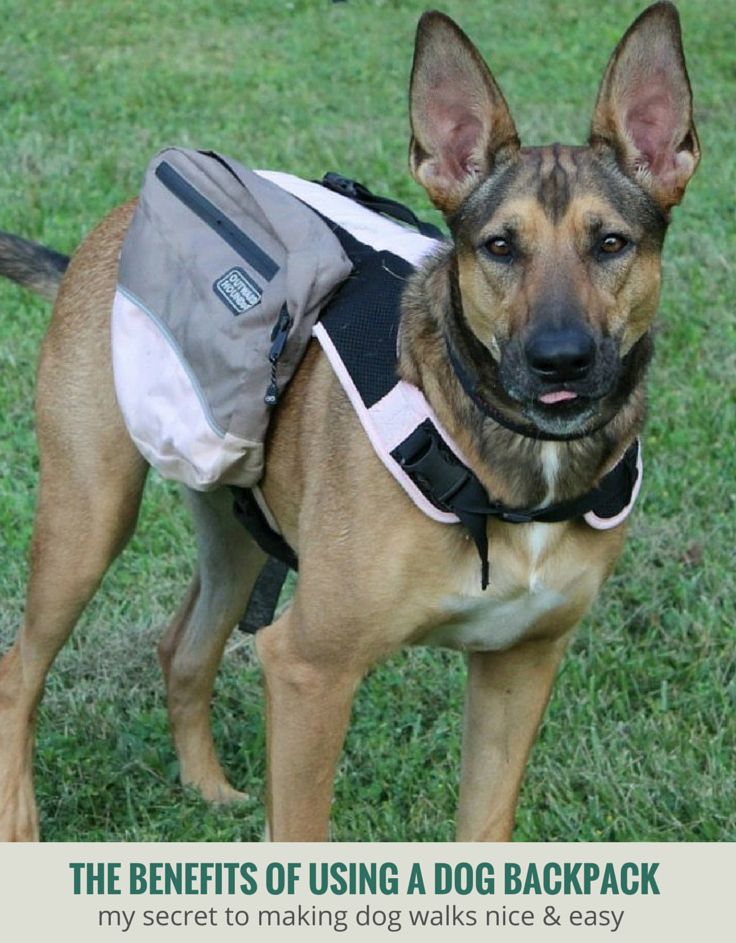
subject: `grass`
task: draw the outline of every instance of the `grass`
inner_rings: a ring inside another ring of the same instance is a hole
[[[680,6],[705,158],[669,236],[656,362],[652,372],[644,490],[625,554],[594,611],[583,624],[563,667],[525,782],[518,817],[518,839],[643,840],[736,840],[736,646],[734,642],[735,432],[734,212],[733,20],[730,0],[683,0]],[[423,3],[382,0],[349,3],[176,0],[115,2],[111,0],[0,0],[5,28],[0,39],[0,225],[69,252],[107,210],[136,191],[150,154],[168,143],[214,147],[254,165],[286,169],[308,177],[339,169],[430,214],[424,197],[406,174],[406,91],[414,27]],[[151,477],[137,534],[88,610],[50,675],[41,715],[36,770],[44,836],[52,840],[256,840],[263,832],[264,739],[260,679],[248,639],[233,637],[218,680],[214,709],[217,742],[235,784],[253,797],[237,810],[216,811],[179,787],[154,649],[161,627],[179,602],[193,565],[192,533],[174,487]],[[455,654],[412,649],[374,670],[360,691],[335,794],[334,829],[339,840],[450,840],[456,799],[464,664]],[[501,81],[526,142],[584,139],[598,80],[613,45],[640,7],[637,1],[595,6],[578,0],[519,0],[511,17],[501,1],[446,0],[444,7],[476,40]],[[7,647],[21,618],[37,467],[32,414],[35,360],[48,315],[46,305],[5,282],[0,287],[0,567],[2,586],[0,649]]]

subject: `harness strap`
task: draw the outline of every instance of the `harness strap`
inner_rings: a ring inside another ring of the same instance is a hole
[[[231,486],[231,492],[233,496],[233,509],[235,517],[249,532],[263,551],[281,561],[294,570],[298,570],[298,561],[297,556],[281,535],[273,530],[257,502],[251,489],[235,486]]]
[[[481,562],[481,584],[485,591],[489,582],[488,542],[486,522],[489,517],[510,523],[556,523],[581,517],[592,512],[603,518],[612,518],[628,505],[637,488],[640,472],[638,439],[633,442],[617,465],[602,479],[598,486],[580,497],[539,508],[510,508],[498,502],[491,502],[482,484],[448,447],[431,420],[426,420],[390,453],[423,494],[438,508],[455,514],[468,530],[476,545]]]
[[[323,186],[348,198],[369,209],[415,227],[420,234],[438,240],[445,240],[446,236],[437,226],[419,219],[410,208],[399,202],[386,197],[376,195],[361,183],[345,177],[338,173],[328,171],[320,182]]]
[[[287,564],[273,556],[268,558],[258,576],[247,605],[245,613],[238,624],[238,628],[245,633],[254,634],[260,629],[272,623],[276,609],[289,568]]]
[[[289,569],[298,570],[298,559],[293,550],[280,535],[273,530],[257,501],[251,489],[231,486],[234,515],[251,535],[258,545],[269,557],[256,580],[245,612],[237,627],[242,631],[252,634],[272,622],[278,600]]]

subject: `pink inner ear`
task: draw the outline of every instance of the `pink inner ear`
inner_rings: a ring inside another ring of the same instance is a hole
[[[634,143],[647,165],[655,175],[662,171],[673,160],[673,137],[676,130],[677,118],[670,96],[662,92],[652,92],[649,96],[641,99],[628,111],[626,118],[626,128]]]
[[[476,169],[473,156],[483,132],[483,126],[481,120],[475,116],[464,101],[454,96],[438,93],[438,98],[433,103],[434,138],[437,142],[442,165],[442,172],[454,180],[461,181]]]

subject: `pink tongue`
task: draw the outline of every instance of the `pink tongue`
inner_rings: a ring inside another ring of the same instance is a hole
[[[562,390],[549,393],[540,396],[540,401],[546,404],[552,404],[572,400],[577,398],[577,394],[571,391]]]

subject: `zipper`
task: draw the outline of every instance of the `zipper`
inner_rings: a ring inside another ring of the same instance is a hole
[[[267,281],[271,281],[279,270],[278,264],[229,218],[197,190],[166,161],[162,161],[156,168],[155,174],[164,186],[228,244],[254,269]]]
[[[271,364],[271,373],[270,382],[263,401],[270,406],[276,406],[280,393],[277,382],[277,371],[278,363],[283,353],[289,333],[293,323],[285,302],[282,307],[277,321],[272,331],[271,338],[272,343],[269,352],[268,359]]]

